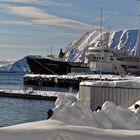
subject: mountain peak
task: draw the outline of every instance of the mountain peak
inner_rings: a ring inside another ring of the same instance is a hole
[[[4,63],[6,64],[5,65],[3,64],[4,65],[0,67],[0,71],[15,72],[25,72],[30,71],[30,69],[26,59],[26,57],[25,57],[23,58],[22,58],[16,61],[9,64]]]
[[[101,35],[99,31],[94,31],[90,33],[88,32],[85,34],[80,38],[73,41],[66,49],[66,61],[79,62],[84,62],[85,60],[86,55],[88,50],[88,48],[91,44],[95,44],[99,43],[100,38],[100,34]],[[118,49],[130,55],[134,55],[132,54],[136,53],[136,44],[138,36],[138,30],[136,29],[132,30],[128,30],[112,31],[109,38],[108,46]],[[104,30],[103,34],[106,33]]]

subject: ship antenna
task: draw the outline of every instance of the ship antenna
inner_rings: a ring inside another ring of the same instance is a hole
[[[51,46],[51,58],[52,56],[52,44]]]
[[[102,12],[103,8],[101,6],[101,21],[100,26],[101,24],[100,35],[100,44],[102,48]]]
[[[101,6],[101,21],[100,25],[101,23],[100,36],[100,47],[102,47],[102,10],[103,8]],[[102,71],[101,73],[102,69],[102,65],[100,68],[100,80],[101,82]],[[101,60],[100,59],[100,61],[101,61]]]

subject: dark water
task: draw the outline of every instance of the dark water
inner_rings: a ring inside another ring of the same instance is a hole
[[[26,122],[30,122],[34,121],[43,120],[47,118],[47,112],[49,109],[54,107],[54,102],[52,101],[39,100],[23,99],[19,99],[3,97],[0,97],[0,127],[12,125]],[[22,89],[24,88],[23,83],[23,79],[24,73],[0,73],[0,89],[14,89],[12,90],[18,89]]]
[[[5,126],[7,126],[22,123],[26,122],[30,122],[39,120],[43,120],[47,118],[47,113],[48,109],[53,108],[54,106],[54,102],[42,100],[38,100],[20,99],[10,98],[4,97],[0,97],[0,127]]]
[[[0,89],[13,89],[14,90],[19,89],[23,89],[23,75],[24,77],[25,73],[12,73],[4,72],[0,72]]]

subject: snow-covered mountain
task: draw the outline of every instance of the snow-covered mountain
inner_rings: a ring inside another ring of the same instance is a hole
[[[85,34],[81,37],[80,38],[75,40],[65,49],[66,53],[66,61],[80,62],[84,62],[85,61],[85,57],[87,53],[88,48],[91,44],[95,44],[99,42],[98,40],[100,39],[100,32],[98,31],[92,31],[94,32],[89,32]],[[108,44],[111,47],[116,48],[131,55],[135,54],[136,48],[136,44],[138,36],[138,30],[123,30],[119,31],[113,31],[111,32]],[[139,51],[138,53],[140,54]],[[104,31],[103,33],[105,33]]]
[[[21,59],[16,61],[9,64],[6,64],[2,66],[0,66],[0,71],[15,72],[25,72],[30,71],[30,69],[26,59],[26,57],[22,58]]]

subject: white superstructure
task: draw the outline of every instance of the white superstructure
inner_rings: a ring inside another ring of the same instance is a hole
[[[126,73],[140,71],[140,56],[131,56],[118,50],[119,49],[115,49],[108,46],[108,39],[109,33],[108,33],[104,36],[104,40],[101,40],[95,44],[90,45],[89,49],[88,50],[88,60],[90,67],[90,69],[97,69],[101,71],[103,72],[101,73],[112,73],[119,74],[121,75]]]

